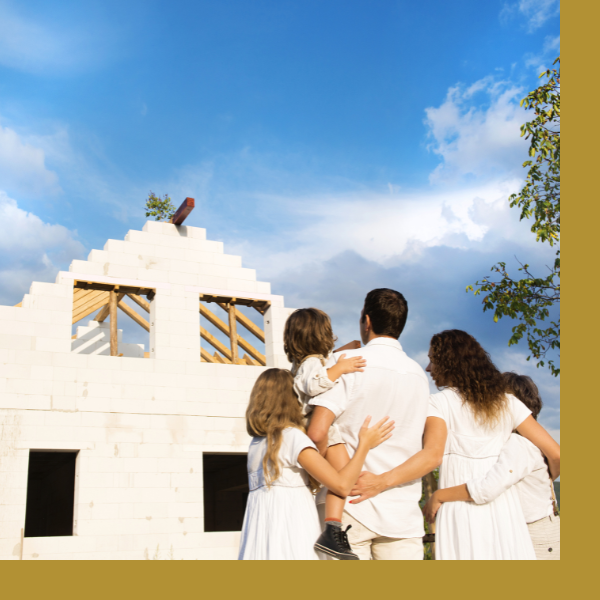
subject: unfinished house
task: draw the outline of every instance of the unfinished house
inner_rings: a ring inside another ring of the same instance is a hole
[[[187,198],[171,223],[147,222],[141,231],[129,231],[123,240],[108,240],[103,250],[92,250],[86,261],[73,260],[68,272],[59,272],[55,283],[34,283],[18,306],[0,306],[0,558],[11,559],[236,559],[247,494],[246,454],[249,442],[244,419],[249,393],[258,375],[268,366],[289,367],[283,349],[283,326],[291,310],[284,308],[283,297],[271,295],[269,283],[257,282],[254,269],[242,268],[241,257],[224,254],[223,243],[206,240],[205,229],[179,225],[194,202]]]

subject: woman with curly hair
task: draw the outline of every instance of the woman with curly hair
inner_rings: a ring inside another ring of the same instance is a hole
[[[486,352],[472,336],[461,330],[448,330],[432,336],[429,353],[430,363],[427,368],[440,392],[431,396],[427,427],[434,425],[440,430],[445,426],[447,434],[440,472],[439,487],[445,489],[485,476],[498,460],[501,449],[515,430],[534,444],[546,455],[553,478],[559,475],[560,461],[556,443],[531,415],[531,411],[518,399],[508,392],[507,383]],[[484,504],[469,502],[450,502],[441,504],[436,517],[436,559],[536,559],[517,490],[511,487],[491,501]]]

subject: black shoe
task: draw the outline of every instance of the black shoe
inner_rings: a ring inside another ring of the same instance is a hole
[[[352,550],[347,537],[347,531],[351,528],[351,524],[344,530],[329,523],[326,523],[326,527],[314,545],[314,550],[323,552],[340,560],[359,560],[359,558]]]

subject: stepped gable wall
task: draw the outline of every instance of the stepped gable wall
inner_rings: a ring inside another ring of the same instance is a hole
[[[267,366],[290,367],[283,351],[283,325],[292,309],[285,308],[283,297],[271,295],[270,284],[256,281],[255,270],[242,267],[241,257],[224,254],[222,242],[206,240],[205,229],[148,221],[142,231],[129,231],[124,240],[108,240],[103,250],[91,250],[87,261],[73,260],[69,272],[59,272],[55,283],[33,282],[20,307],[0,306],[0,559],[141,559],[145,558],[236,559],[240,532],[205,532],[203,497],[203,453],[246,453],[249,441],[243,421],[249,393],[257,377],[266,367],[200,362],[199,295],[203,290],[268,299],[270,306],[265,314],[265,351]],[[150,305],[149,359],[72,352],[73,281],[86,280],[119,285],[136,285],[156,290]],[[73,536],[24,537],[29,450],[77,450]]]

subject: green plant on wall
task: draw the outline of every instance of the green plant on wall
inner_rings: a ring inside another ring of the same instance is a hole
[[[176,211],[176,208],[172,205],[170,197],[166,193],[163,198],[157,196],[150,190],[146,203],[146,217],[155,217],[155,221],[168,221],[172,218]]]

